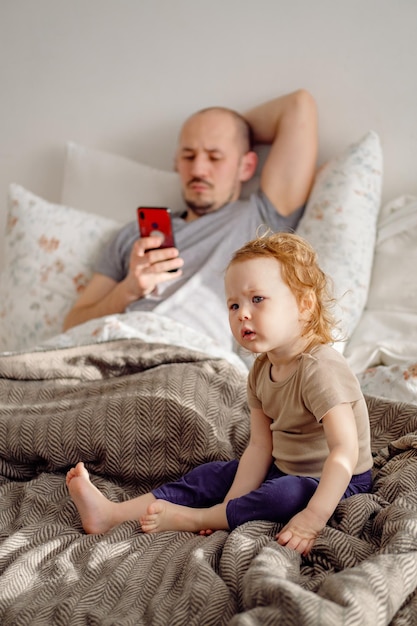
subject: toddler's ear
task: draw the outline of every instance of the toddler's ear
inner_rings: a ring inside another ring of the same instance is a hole
[[[300,309],[301,313],[309,312],[310,313],[313,311],[316,305],[316,296],[313,290],[308,290],[303,296],[300,303]]]

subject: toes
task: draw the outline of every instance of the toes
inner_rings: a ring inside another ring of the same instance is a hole
[[[162,513],[164,508],[164,502],[159,500],[157,500],[149,504],[149,505],[147,509],[148,519],[152,516],[156,516]]]
[[[142,531],[146,533],[154,531],[156,529],[156,525],[154,521],[144,518],[140,520],[140,523]]]

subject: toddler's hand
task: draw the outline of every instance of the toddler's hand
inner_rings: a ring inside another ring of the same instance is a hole
[[[310,552],[315,540],[321,531],[326,526],[326,521],[321,518],[307,508],[292,518],[276,536],[276,538],[279,544],[293,549],[305,556]]]

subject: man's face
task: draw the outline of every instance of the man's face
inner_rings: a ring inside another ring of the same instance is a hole
[[[238,199],[242,181],[251,176],[245,176],[245,156],[237,133],[236,124],[232,117],[226,113],[217,111],[207,111],[193,116],[185,123],[180,136],[176,159],[176,168],[181,178],[184,200],[195,216],[200,216],[218,209],[230,202]]]

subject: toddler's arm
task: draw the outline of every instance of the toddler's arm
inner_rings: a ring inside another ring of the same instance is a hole
[[[294,549],[303,554],[307,554],[311,549],[316,538],[331,516],[345,491],[350,481],[357,463],[359,450],[357,428],[351,404],[345,403],[336,406],[326,413],[322,421],[329,449],[329,454],[325,462],[319,484],[307,507],[291,519],[276,537],[279,543]]]

